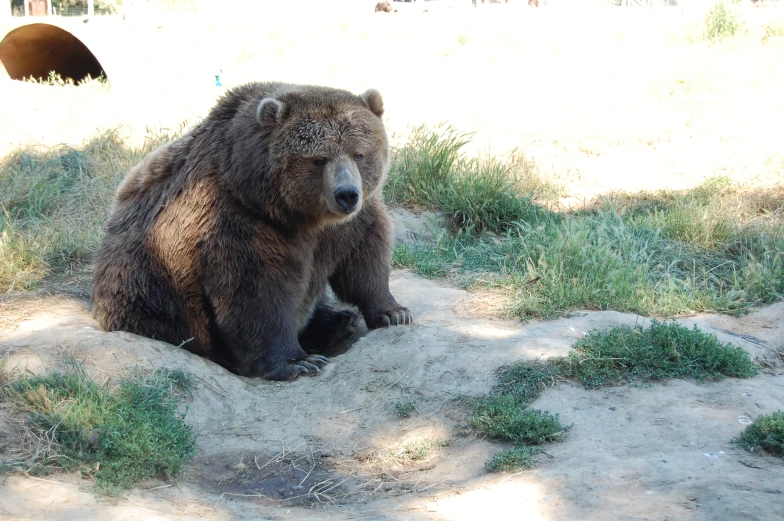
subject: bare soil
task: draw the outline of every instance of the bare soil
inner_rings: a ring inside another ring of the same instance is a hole
[[[36,372],[61,368],[66,357],[78,360],[98,380],[116,379],[134,367],[182,368],[194,374],[197,384],[185,416],[198,433],[198,455],[182,478],[173,483],[147,482],[124,497],[111,501],[94,496],[89,482],[75,475],[55,474],[43,478],[9,475],[0,486],[0,512],[8,519],[328,519],[475,520],[493,517],[499,519],[777,519],[784,496],[784,465],[779,458],[745,451],[731,443],[748,421],[781,408],[784,398],[784,375],[781,370],[784,350],[784,302],[739,318],[705,315],[680,320],[741,346],[763,362],[768,369],[754,379],[701,383],[678,381],[639,387],[626,386],[590,391],[568,382],[546,392],[534,405],[554,413],[573,426],[565,442],[548,446],[537,469],[508,475],[487,475],[483,463],[504,445],[478,438],[466,428],[466,408],[459,399],[491,390],[496,367],[519,359],[565,355],[574,341],[591,329],[648,321],[643,317],[613,312],[577,312],[571,317],[544,323],[478,318],[459,312],[473,298],[469,293],[401,271],[392,275],[392,292],[417,315],[415,325],[369,332],[316,376],[285,384],[238,377],[209,362],[173,346],[124,333],[103,333],[96,325],[85,302],[75,297],[24,295],[2,300],[2,316],[13,317],[0,332],[0,348],[10,365]],[[409,418],[399,418],[395,403],[414,401],[417,408]]]

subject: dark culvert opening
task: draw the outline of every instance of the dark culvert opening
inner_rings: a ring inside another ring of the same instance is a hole
[[[52,70],[64,80],[72,80],[75,84],[90,77],[95,79],[106,75],[101,64],[85,44],[69,32],[50,24],[30,24],[11,30],[0,42],[0,59],[10,78],[17,80],[33,78],[46,80]]]

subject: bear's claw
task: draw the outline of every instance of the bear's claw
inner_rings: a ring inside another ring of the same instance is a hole
[[[307,373],[309,374],[312,372],[316,374],[320,374],[320,368],[315,365],[309,362],[305,361],[300,361],[300,362],[297,367],[304,367]]]
[[[329,358],[322,355],[312,354],[314,355],[310,355],[305,359],[310,362],[315,364],[320,367],[331,362]]]
[[[399,325],[406,325],[413,324],[414,319],[412,314],[408,310],[402,309],[391,311],[380,315],[376,321],[375,327],[383,327],[388,328],[392,325],[398,326]]]
[[[294,377],[301,375],[316,376],[320,373],[323,366],[330,362],[330,359],[321,355],[309,355],[302,359],[291,359],[290,363],[298,373]]]

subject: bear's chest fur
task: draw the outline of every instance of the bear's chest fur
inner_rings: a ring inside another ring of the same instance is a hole
[[[207,280],[223,279],[221,283],[242,290],[253,282],[244,279],[252,274],[276,281],[276,288],[284,286],[295,326],[299,331],[307,324],[317,300],[325,293],[330,277],[360,244],[364,218],[363,214],[348,222],[309,230],[285,229],[223,204],[216,182],[204,180],[193,184],[163,205],[146,233],[146,246],[166,276],[184,314],[206,316],[211,314],[209,308],[221,304],[210,301],[204,290]],[[241,272],[232,271],[234,265],[243,267]],[[259,287],[257,291],[264,293],[267,288]]]

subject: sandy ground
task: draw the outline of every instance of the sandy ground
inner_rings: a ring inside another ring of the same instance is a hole
[[[264,80],[322,84],[361,92],[371,87],[379,88],[385,98],[387,126],[399,144],[413,125],[448,123],[460,131],[477,133],[467,152],[501,154],[516,149],[533,159],[544,176],[564,186],[564,195],[577,200],[619,190],[692,187],[710,177],[722,174],[745,184],[769,185],[781,181],[784,159],[781,148],[784,101],[779,91],[784,81],[784,37],[761,39],[766,27],[784,27],[784,9],[744,9],[740,14],[746,35],[718,45],[702,41],[704,10],[662,9],[653,14],[646,10],[528,9],[524,2],[454,9],[425,15],[372,13],[372,2],[280,2],[261,0],[232,9],[219,8],[196,15],[145,14],[127,19],[97,18],[87,25],[77,19],[58,22],[86,42],[108,71],[113,88],[59,89],[0,81],[0,115],[12,124],[0,126],[0,152],[28,143],[80,143],[101,128],[120,127],[130,141],[139,143],[151,131],[189,126],[203,117],[223,90],[215,87],[214,75],[220,72],[224,87]],[[14,26],[0,22],[0,34]]]
[[[392,276],[392,292],[417,315],[416,325],[370,332],[330,364],[320,376],[281,384],[237,377],[215,365],[172,346],[127,334],[100,332],[83,301],[61,296],[5,299],[1,308],[8,321],[0,336],[0,346],[12,365],[38,372],[61,367],[65,356],[81,360],[89,373],[101,380],[116,378],[132,366],[182,368],[195,374],[197,385],[185,417],[199,434],[197,458],[182,479],[167,487],[149,482],[113,503],[93,496],[89,483],[73,475],[54,474],[43,479],[8,475],[0,486],[0,515],[5,519],[350,519],[433,520],[526,519],[760,519],[780,519],[784,484],[784,466],[779,458],[747,452],[730,443],[744,429],[743,421],[778,410],[784,402],[784,375],[781,370],[784,347],[784,304],[777,304],[741,318],[705,315],[681,320],[743,347],[767,364],[768,370],[754,379],[702,383],[676,381],[645,387],[626,386],[590,391],[567,382],[547,391],[533,406],[559,414],[572,428],[565,442],[548,446],[536,470],[507,475],[487,475],[482,468],[487,458],[504,446],[465,433],[465,410],[455,398],[489,391],[496,367],[520,359],[564,355],[584,331],[621,324],[647,323],[644,317],[613,312],[576,312],[572,318],[525,324],[516,321],[475,318],[458,312],[473,297],[466,292],[399,271]],[[404,456],[407,443],[446,441],[437,443],[425,460],[413,461]],[[409,419],[399,419],[394,406],[397,401],[415,401],[417,410]]]

